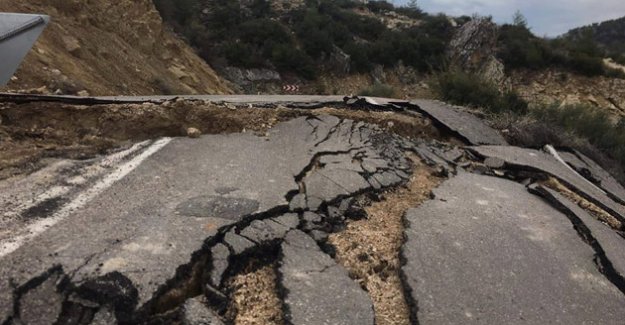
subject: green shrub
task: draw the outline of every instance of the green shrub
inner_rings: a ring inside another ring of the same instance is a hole
[[[478,76],[473,75],[458,71],[449,71],[438,74],[436,81],[435,88],[444,100],[453,104],[462,105],[483,109],[493,113],[511,112],[517,114],[525,114],[528,110],[528,104],[515,93],[513,92],[500,93],[497,87],[491,83],[484,80]]]
[[[373,12],[376,13],[381,13],[391,11],[395,10],[394,9],[394,5],[386,1],[381,0],[383,1],[369,1],[367,4],[368,9]]]
[[[281,44],[274,47],[271,56],[271,60],[272,62],[280,72],[295,72],[307,79],[311,80],[316,78],[316,68],[314,62],[306,53],[288,44]]]
[[[562,107],[557,104],[543,106],[536,108],[531,111],[532,116],[541,121],[561,128],[566,131],[586,139],[592,144],[622,164],[625,164],[625,121],[622,117],[618,123],[614,123],[606,110],[586,105],[570,105]]]
[[[389,98],[393,98],[396,96],[397,92],[393,87],[387,84],[377,83],[371,86],[360,91],[359,94],[361,96],[378,97]]]
[[[594,57],[584,53],[579,52],[577,53],[573,53],[568,63],[568,67],[572,70],[583,75],[588,76],[597,76],[605,74],[603,60],[601,57]]]

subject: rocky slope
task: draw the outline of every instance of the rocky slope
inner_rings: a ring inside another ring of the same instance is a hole
[[[28,2],[17,0],[1,0],[0,11],[48,14],[52,17],[52,22],[21,66],[11,83],[4,90],[34,90],[45,93],[58,92],[68,94],[115,95],[142,95],[172,93],[231,93],[229,86],[181,40],[177,38],[165,27],[151,0],[125,0],[112,2],[96,0],[85,1],[77,0],[33,0]]]
[[[513,88],[517,90],[525,100],[534,104],[549,104],[554,102],[558,102],[564,104],[586,104],[607,109],[614,115],[625,116],[625,80],[605,77],[587,77],[556,70],[546,70],[537,72],[525,71],[519,71],[512,74],[511,79]]]

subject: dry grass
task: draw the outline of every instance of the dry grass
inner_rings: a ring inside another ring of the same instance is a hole
[[[409,309],[404,296],[404,292],[399,275],[400,263],[399,251],[403,243],[403,216],[406,210],[417,206],[430,198],[431,190],[441,183],[442,179],[433,176],[433,170],[421,163],[416,157],[412,156],[415,165],[414,174],[407,186],[385,193],[383,200],[365,208],[369,218],[349,223],[345,231],[330,236],[330,241],[337,249],[337,259],[350,273],[369,293],[372,299],[375,311],[377,325],[404,324],[410,324]]]
[[[612,216],[612,215],[593,203],[585,199],[568,188],[556,179],[551,177],[541,185],[543,185],[552,189],[558,192],[565,197],[569,199],[588,212],[596,218],[601,221],[607,224],[613,228],[617,230],[622,229],[623,225],[619,220]]]
[[[233,324],[238,325],[280,325],[284,324],[282,308],[282,303],[277,292],[277,282],[276,265],[274,264],[259,267],[253,262],[245,269],[231,280],[229,286],[233,291],[231,297],[231,304],[227,313],[227,317],[233,320]]]

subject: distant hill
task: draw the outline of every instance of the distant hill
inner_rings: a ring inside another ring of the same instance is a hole
[[[612,56],[621,56],[625,62],[625,17],[616,19],[590,25],[574,29],[565,34],[566,38],[580,39],[586,37],[590,37],[603,48]]]

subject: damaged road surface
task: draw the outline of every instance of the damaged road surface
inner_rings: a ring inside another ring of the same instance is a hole
[[[405,232],[407,239],[402,253],[407,262],[402,271],[413,305],[413,318],[424,324],[621,324],[625,318],[625,297],[597,268],[593,261],[596,252],[580,238],[567,217],[541,199],[529,193],[524,186],[508,180],[466,173],[461,173],[434,191],[435,199],[407,212],[406,217],[409,226]]]
[[[301,117],[279,124],[262,137],[244,133],[204,136],[199,139],[180,138],[159,140],[146,147],[134,158],[102,178],[92,186],[93,195],[76,197],[57,207],[53,206],[32,220],[24,220],[24,227],[40,228],[40,234],[11,246],[12,236],[3,237],[3,245],[13,247],[0,257],[0,323],[64,323],[87,324],[102,317],[124,323],[139,323],[163,317],[178,320],[199,307],[197,301],[184,302],[205,293],[209,304],[217,308],[223,301],[222,286],[235,261],[252,252],[280,240],[299,225],[301,211],[316,211],[321,221],[327,218],[328,206],[337,203],[337,210],[348,206],[349,198],[364,192],[378,190],[401,183],[408,177],[410,164],[400,151],[392,151],[393,138],[381,142],[378,138],[386,136],[378,127],[325,115],[315,117]],[[316,269],[315,259],[289,260],[285,264],[285,288],[301,288],[304,280],[290,269]],[[337,292],[358,293],[367,302],[368,297],[340,266],[336,265],[319,275],[342,274],[333,287]],[[314,310],[319,324],[339,324],[338,318],[349,319],[333,303],[329,303]],[[319,297],[294,289],[287,294],[287,302],[309,298],[315,300]],[[302,311],[293,307],[287,318],[300,319]],[[370,306],[358,306],[368,311],[362,317],[372,322],[372,310]],[[299,241],[315,243],[305,233],[296,233]],[[310,251],[326,260],[322,265],[333,260],[324,253]],[[383,142],[385,148],[375,145]]]
[[[547,152],[509,146],[500,134],[471,113],[433,101],[402,102],[389,99],[294,96],[199,96],[191,98],[135,97],[87,98],[4,94],[0,100],[12,103],[1,109],[7,136],[0,142],[14,154],[3,157],[10,171],[0,175],[0,324],[236,324],[301,325],[494,324],[622,324],[625,317],[625,241],[621,230],[625,215],[625,189],[602,168],[580,153],[547,147]],[[60,149],[77,149],[72,155],[50,154]],[[56,134],[68,136],[46,142],[46,137]],[[131,132],[136,124],[144,129]]]

